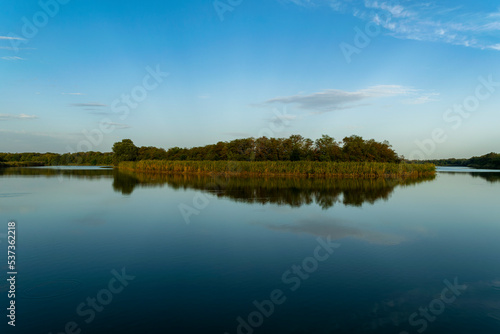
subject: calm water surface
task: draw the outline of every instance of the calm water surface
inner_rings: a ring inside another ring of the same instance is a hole
[[[17,246],[16,329],[9,327],[3,310],[1,333],[295,333],[500,333],[500,173],[459,168],[441,168],[434,179],[400,182],[392,180],[316,180],[282,178],[260,179],[171,176],[134,174],[99,168],[26,168],[0,170],[1,310],[8,306],[6,274],[7,221],[17,221]]]

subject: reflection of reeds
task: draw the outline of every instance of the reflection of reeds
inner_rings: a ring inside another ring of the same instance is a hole
[[[218,197],[228,198],[238,202],[285,205],[296,207],[314,202],[326,209],[338,203],[349,205],[360,206],[364,203],[373,203],[378,200],[387,200],[396,186],[408,186],[435,179],[434,175],[421,177],[399,178],[333,178],[323,177],[269,176],[256,177],[250,174],[245,177],[235,177],[228,174],[176,173],[168,173],[136,172],[114,169],[87,169],[8,168],[0,170],[0,177],[35,177],[81,179],[96,181],[103,179],[113,179],[113,190],[126,194],[131,194],[136,187],[161,187],[167,185],[174,189],[192,189],[210,193]]]
[[[267,175],[271,176],[276,175],[286,176],[286,175],[339,177],[348,178],[368,178],[391,177],[416,177],[435,174],[435,166],[432,164],[419,164],[363,162],[325,162],[303,161],[294,162],[286,161],[247,162],[243,161],[234,162],[222,161],[170,161],[156,160],[154,161],[121,162],[118,168],[144,172],[182,174],[216,174],[239,175]]]
[[[364,203],[373,203],[379,200],[387,200],[396,186],[410,186],[421,182],[433,180],[436,176],[431,176],[416,178],[376,178],[372,179],[362,178],[327,178],[285,177],[237,177],[221,175],[149,173],[118,171],[115,176],[114,189],[129,194],[134,187],[150,187],[167,185],[174,189],[194,189],[213,194],[218,197],[229,198],[235,201],[249,203],[288,205],[294,207],[315,202],[325,209],[331,207],[336,203],[341,203],[345,205],[360,206]]]

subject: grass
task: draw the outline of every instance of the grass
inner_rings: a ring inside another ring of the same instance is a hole
[[[145,160],[135,162],[120,162],[118,167],[122,169],[143,172],[181,174],[216,174],[250,176],[286,176],[290,175],[305,176],[356,178],[401,177],[415,177],[435,175],[435,164],[422,164],[418,165],[401,163],[355,162],[342,162],[280,161],[252,162],[244,161],[181,161]]]

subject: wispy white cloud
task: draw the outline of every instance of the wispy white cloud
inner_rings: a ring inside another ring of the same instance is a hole
[[[498,44],[491,45],[487,48],[494,50],[500,51],[500,43]]]
[[[0,121],[13,120],[26,120],[37,119],[38,117],[34,115],[18,114],[19,115],[9,114],[0,114]]]
[[[98,103],[73,103],[75,104],[71,104],[71,106],[78,107],[107,107],[107,105],[106,104]]]
[[[13,61],[18,60],[24,60],[26,59],[16,56],[3,56],[5,57],[1,57],[1,59],[6,60],[12,61],[15,60]]]
[[[325,112],[353,108],[359,105],[362,101],[375,98],[398,96],[415,96],[419,94],[419,90],[398,85],[378,85],[356,91],[348,91],[336,89],[329,89],[319,92],[307,95],[302,94],[282,97],[278,97],[265,101],[266,104],[280,103],[289,104],[296,104],[301,109],[319,112]]]
[[[23,40],[25,39],[20,37],[6,36],[0,36],[0,40]]]
[[[368,97],[384,97],[388,96],[407,95],[414,94],[420,91],[419,90],[409,87],[402,86],[398,85],[378,85],[374,86],[358,91]]]
[[[103,125],[109,126],[113,126],[118,130],[123,129],[127,129],[132,127],[126,124],[119,123],[113,122],[102,122]]]
[[[410,104],[418,105],[419,104],[423,104],[431,102],[438,101],[438,99],[437,97],[441,94],[437,93],[429,93],[410,99],[406,100],[405,103]]]
[[[34,50],[37,48],[29,48],[15,47],[17,48],[13,47],[5,46],[0,46],[0,49],[3,50],[9,50],[13,51],[24,50]]]
[[[60,93],[63,95],[78,95],[79,96],[84,95],[86,94],[80,93]]]
[[[431,2],[404,1],[364,0],[284,0],[300,6],[311,6],[326,5],[339,12],[351,15],[368,22],[372,21],[385,29],[385,33],[399,39],[407,39],[423,41],[440,42],[468,47],[495,50],[500,50],[500,10],[495,12],[471,12],[466,6],[459,6],[447,7]]]

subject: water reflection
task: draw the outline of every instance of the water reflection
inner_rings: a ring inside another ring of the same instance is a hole
[[[397,186],[408,186],[433,180],[434,176],[424,178],[412,179],[340,179],[277,177],[267,178],[219,177],[196,175],[173,175],[161,174],[127,173],[117,172],[113,184],[114,191],[120,191],[124,194],[131,194],[135,187],[147,187],[167,185],[174,189],[193,189],[213,194],[220,198],[228,198],[236,202],[285,205],[295,207],[315,203],[324,209],[330,208],[337,203],[352,206],[360,206],[364,203],[372,204],[379,200],[388,200],[391,194]]]
[[[437,171],[443,173],[450,175],[462,175],[467,174],[475,178],[480,178],[485,180],[491,183],[500,182],[500,170],[492,170],[474,169],[466,167],[437,167]]]
[[[405,329],[401,333],[408,333],[423,332],[422,319],[426,319],[420,313],[422,305],[427,305],[438,297],[440,292],[446,285],[433,284],[428,286],[422,286],[408,290],[396,290],[389,294],[386,299],[377,302],[373,305],[364,305],[349,315],[352,318],[337,319],[338,330],[334,333],[354,333],[381,332],[385,333],[396,332],[393,328]],[[459,282],[467,287],[455,300],[446,307],[454,310],[439,314],[439,320],[445,324],[441,333],[448,332],[446,328],[458,317],[467,318],[475,317],[494,321],[484,321],[480,324],[485,328],[477,330],[477,333],[493,333],[498,331],[498,325],[495,321],[500,321],[500,305],[497,294],[499,281],[495,279],[490,281]],[[414,319],[420,319],[419,323],[413,321],[413,326],[409,326],[409,320],[413,313]],[[440,325],[429,321],[428,326],[436,327]],[[344,332],[343,328],[350,328]],[[438,327],[433,329],[439,331]],[[414,316],[419,313],[419,317]],[[355,323],[351,319],[356,319]],[[486,330],[490,326],[490,331]]]
[[[386,245],[395,245],[399,244],[405,240],[403,236],[391,233],[384,233],[372,230],[367,225],[358,223],[353,220],[346,220],[327,217],[314,216],[306,219],[300,219],[294,222],[283,224],[278,224],[274,222],[260,223],[254,223],[257,225],[261,225],[272,230],[283,232],[300,233],[305,233],[323,237],[327,237],[333,240],[339,240],[345,238],[351,238],[366,241],[373,244]]]
[[[47,168],[0,168],[0,177],[17,177],[21,176],[32,177],[56,177],[64,179],[73,178],[95,180],[112,177],[114,173],[114,170],[109,168],[87,168],[83,169],[79,168]]]
[[[147,187],[167,185],[174,189],[194,189],[213,194],[220,198],[228,198],[236,202],[285,205],[293,207],[316,203],[324,209],[330,208],[337,203],[353,206],[360,206],[364,203],[372,204],[379,200],[388,200],[395,187],[412,185],[423,182],[433,180],[435,176],[415,179],[339,179],[277,177],[267,178],[220,177],[197,175],[175,175],[161,174],[127,173],[120,172],[115,176],[113,187],[116,191],[120,191],[124,194],[130,194],[136,186]]]
[[[428,181],[434,180],[435,176],[407,179],[337,179],[282,177],[256,178],[192,175],[177,175],[123,172],[116,169],[101,169],[97,168],[87,169],[26,168],[11,168],[7,169],[0,169],[0,176],[57,177],[62,180],[70,178],[80,178],[94,180],[113,178],[112,186],[115,191],[127,195],[131,195],[136,187],[162,187],[167,186],[174,189],[191,189],[213,194],[220,198],[228,198],[236,202],[285,205],[295,207],[316,203],[323,209],[327,209],[338,203],[348,206],[361,206],[365,203],[372,204],[380,200],[388,200],[395,188],[399,186],[409,186]]]
[[[478,177],[483,179],[491,183],[500,182],[500,173],[483,173],[471,172],[470,175],[474,177]]]
[[[457,277],[468,289],[429,324],[426,333],[498,333],[500,326],[500,270],[498,264],[499,211],[494,200],[498,194],[498,173],[463,172],[448,176],[440,173],[433,183],[399,192],[397,187],[410,187],[433,179],[403,180],[378,180],[279,178],[236,178],[125,173],[110,169],[57,169],[0,169],[0,214],[18,219],[23,237],[24,267],[29,269],[19,295],[27,301],[19,310],[23,323],[21,332],[53,331],[75,317],[75,306],[105,287],[111,269],[125,267],[138,278],[126,290],[126,300],[139,301],[146,307],[139,310],[134,303],[115,303],[87,329],[94,333],[109,332],[109,319],[132,319],[117,329],[150,332],[159,327],[166,332],[221,333],[236,327],[235,317],[250,314],[253,300],[264,301],[272,290],[286,288],[281,279],[284,271],[298,264],[312,254],[317,236],[343,242],[339,252],[321,264],[299,290],[289,295],[289,300],[254,333],[417,333],[422,327],[408,322],[415,313],[421,321],[420,308],[428,308],[445,287],[443,280]],[[195,192],[230,200],[221,201],[199,216],[196,223],[188,225],[182,222],[176,203],[177,197],[190,201]],[[284,205],[272,208],[238,205],[234,202]],[[337,203],[335,210],[322,211],[315,203],[326,209]],[[156,186],[158,191],[133,191]],[[0,281],[0,291],[7,291],[8,286]],[[397,196],[382,204],[395,190]],[[165,318],[163,327],[154,320]]]

